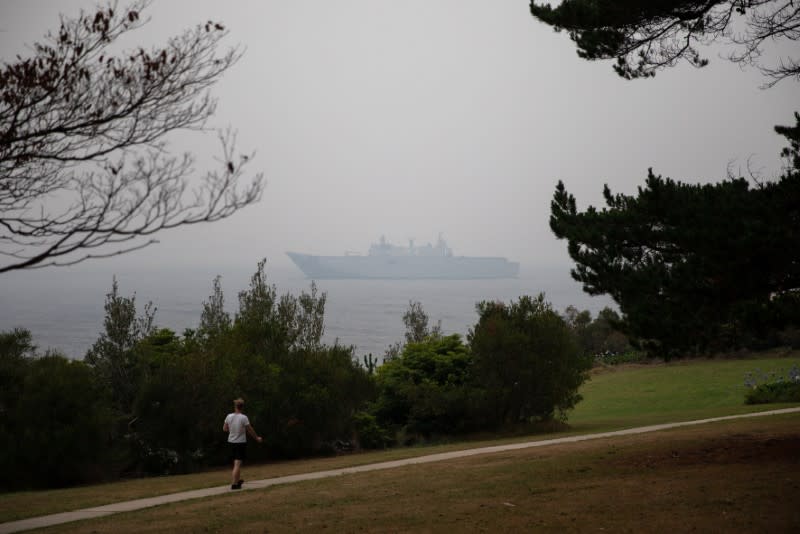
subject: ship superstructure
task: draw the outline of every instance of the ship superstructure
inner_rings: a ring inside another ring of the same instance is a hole
[[[503,257],[456,256],[440,235],[435,245],[416,246],[411,239],[407,247],[392,245],[382,235],[378,242],[371,245],[367,255],[357,255],[350,253],[340,256],[324,256],[293,252],[286,253],[307,277],[313,279],[473,279],[516,278],[519,273],[519,263],[509,261]]]

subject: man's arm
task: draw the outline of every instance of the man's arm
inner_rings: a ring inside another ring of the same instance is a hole
[[[229,432],[229,427],[227,421],[226,421],[223,426],[223,431],[225,432]]]
[[[252,426],[248,424],[246,427],[246,432],[258,442],[262,442],[262,438],[258,435]]]

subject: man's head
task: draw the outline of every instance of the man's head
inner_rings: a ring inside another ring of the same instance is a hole
[[[238,398],[233,401],[234,407],[237,411],[242,411],[244,407],[244,401],[242,398]]]

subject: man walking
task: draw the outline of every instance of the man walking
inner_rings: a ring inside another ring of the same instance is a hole
[[[232,480],[231,490],[236,490],[241,488],[244,481],[241,477],[241,464],[246,458],[247,434],[250,434],[257,442],[261,443],[262,439],[255,431],[251,425],[247,416],[243,413],[244,405],[244,399],[238,398],[233,401],[234,405],[234,412],[227,415],[224,422],[223,431],[228,432],[228,441],[230,450],[230,454],[233,461]]]

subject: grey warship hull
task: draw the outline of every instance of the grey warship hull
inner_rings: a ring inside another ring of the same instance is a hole
[[[510,261],[502,257],[432,256],[402,256],[382,255],[352,256],[321,256],[287,251],[288,256],[309,279],[485,279],[516,278],[519,273],[519,263]]]

